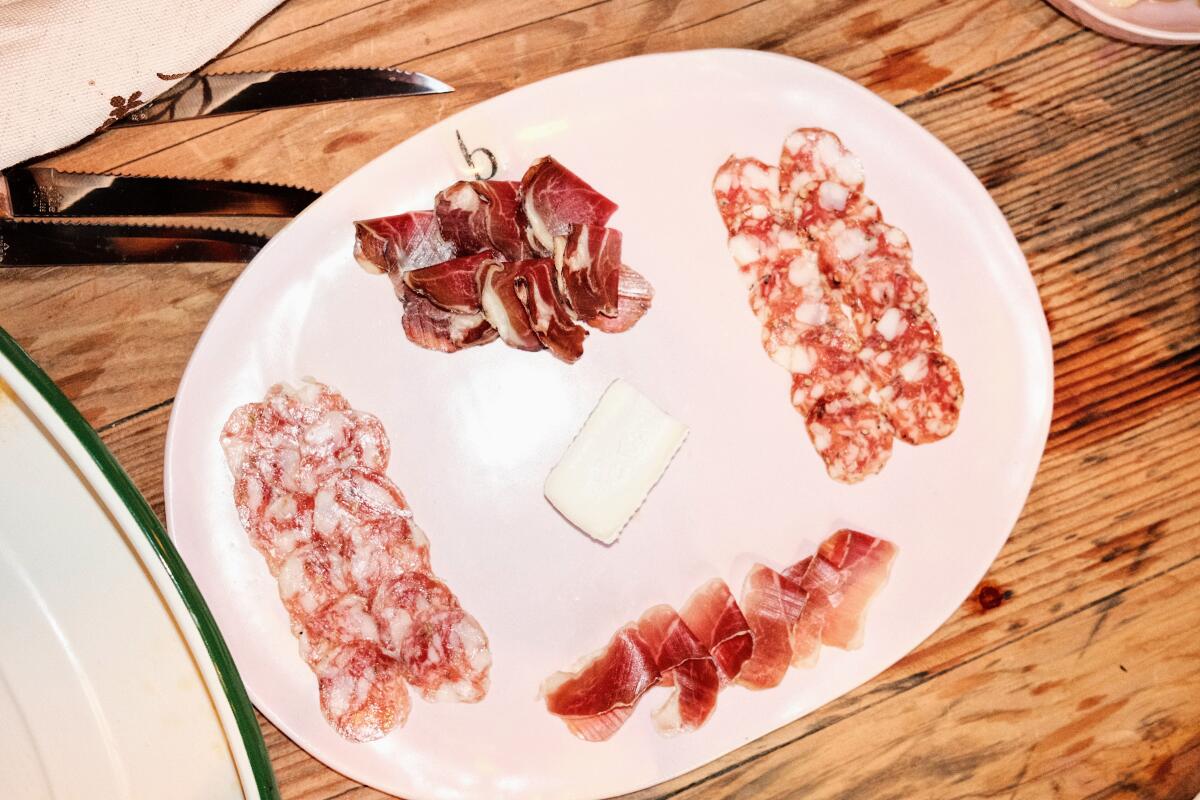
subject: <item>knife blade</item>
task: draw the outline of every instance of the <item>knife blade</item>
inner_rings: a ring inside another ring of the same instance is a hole
[[[381,68],[335,68],[269,72],[250,72],[215,74],[194,74],[184,79],[155,99],[122,117],[112,127],[150,124],[168,121],[348,100],[453,92],[453,87],[422,73]]]
[[[0,172],[0,217],[141,216],[250,216],[293,217],[321,194],[301,187],[255,182],[63,172],[47,167],[14,167]]]
[[[268,240],[267,236],[240,231],[179,226],[160,226],[113,224],[89,224],[0,220],[0,268],[108,264],[197,262],[242,262],[250,260]]]

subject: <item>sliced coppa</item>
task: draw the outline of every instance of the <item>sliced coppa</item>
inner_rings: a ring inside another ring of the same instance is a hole
[[[353,742],[366,742],[378,739],[406,721],[410,706],[406,685],[398,664],[384,655],[375,643],[356,641],[339,646],[314,669],[318,679],[320,706],[325,717],[340,735]]]
[[[523,216],[520,206],[519,183],[510,181],[459,181],[436,195],[434,210],[443,236],[454,245],[458,255],[467,255],[490,249],[496,250],[507,260],[518,260],[534,256],[525,238],[522,223]]]
[[[736,679],[746,660],[750,657],[754,647],[754,641],[751,629],[725,581],[715,578],[703,585],[693,593],[680,610],[680,616],[689,628],[713,656],[722,684],[726,685]]]
[[[603,741],[611,737],[629,717],[645,692],[657,683],[660,676],[653,653],[642,637],[636,624],[632,622],[622,627],[603,648],[584,658],[573,669],[555,673],[543,682],[540,692],[550,713],[561,718],[574,735],[588,741]]]
[[[663,683],[673,687],[671,694],[661,707],[652,712],[652,719],[657,732],[670,736],[695,730],[705,723],[715,708],[721,681],[717,666],[710,652],[674,609],[667,605],[657,605],[646,611],[639,619],[637,624],[640,635],[654,656],[654,663]]]
[[[790,636],[792,626],[802,613],[808,597],[801,587],[763,564],[755,564],[747,575],[743,587],[740,607],[753,634],[754,646],[751,656],[742,666],[737,678],[737,683],[751,689],[762,689],[776,686],[781,682],[791,662],[792,654]]]
[[[528,313],[515,288],[517,271],[514,263],[493,262],[488,265],[481,279],[481,307],[486,320],[495,328],[500,339],[510,346],[521,350],[534,351],[543,349],[543,345],[534,330]]]
[[[555,237],[566,235],[571,224],[583,224],[604,227],[617,209],[617,205],[601,194],[579,177],[550,156],[545,156],[531,165],[524,175],[520,184],[521,208],[525,216],[527,241],[535,254],[548,257],[553,253]]]
[[[577,318],[587,320],[596,316],[616,317],[618,311],[621,258],[621,234],[618,230],[591,225],[571,225],[566,237],[555,237],[554,259],[565,298]]]
[[[499,259],[499,254],[494,249],[453,259],[432,266],[406,271],[401,275],[407,287],[427,298],[440,307],[461,314],[477,314],[481,311],[480,302],[480,277],[484,270]]]
[[[356,221],[356,240],[354,254],[360,265],[370,272],[385,272],[395,275],[407,270],[429,266],[453,258],[456,254],[453,244],[443,237],[435,215],[433,211],[415,211],[392,216]]]
[[[405,573],[382,584],[371,601],[371,611],[377,622],[384,652],[398,661],[406,679],[428,702],[476,702],[484,697],[488,688],[491,657],[486,636],[477,621],[462,609],[454,595],[442,582],[425,572],[415,571]]]
[[[849,529],[842,529],[827,538],[819,547],[817,555],[842,574],[842,581],[838,591],[829,595],[832,599],[836,598],[836,605],[827,615],[822,634],[822,643],[845,649],[855,649],[861,645],[866,611],[870,602],[886,582],[896,553],[896,546],[887,540]]]
[[[551,259],[532,259],[513,263],[514,277],[514,289],[526,312],[532,329],[540,342],[555,356],[566,363],[573,363],[583,354],[583,342],[589,333],[575,322],[565,308],[564,301],[558,286],[554,263]]]

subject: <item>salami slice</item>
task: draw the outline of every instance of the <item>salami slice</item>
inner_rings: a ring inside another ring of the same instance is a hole
[[[410,707],[407,689],[398,664],[384,655],[375,643],[356,641],[338,647],[316,667],[321,710],[328,721],[341,736],[353,742],[366,742],[378,739],[406,721]]]
[[[378,644],[379,637],[376,623],[363,598],[354,594],[345,594],[310,614],[292,621],[293,631],[299,642],[300,654],[307,664],[315,670],[328,660],[343,645],[359,641]]]
[[[265,559],[272,574],[277,574],[284,561],[298,548],[311,542],[312,536],[313,504],[311,495],[284,488],[279,480],[272,477],[282,472],[273,463],[271,456],[276,455],[275,451],[255,452],[244,459],[234,484],[234,498],[240,521],[247,532],[251,543]]]
[[[851,394],[839,393],[822,396],[813,406],[806,419],[806,425],[811,441],[824,462],[829,476],[843,483],[856,483],[882,470],[891,455],[893,435],[891,426],[879,407]]]
[[[756,159],[732,156],[719,168],[714,178],[712,188],[719,212],[730,236],[746,231],[768,231],[787,223],[783,215],[779,187],[779,169]]]

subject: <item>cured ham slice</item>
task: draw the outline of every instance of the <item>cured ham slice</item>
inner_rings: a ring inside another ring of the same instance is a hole
[[[407,287],[446,310],[463,314],[477,314],[481,311],[479,282],[481,273],[491,264],[498,260],[498,254],[494,251],[488,251],[453,259],[431,266],[403,272],[403,280]]]
[[[378,646],[372,643],[358,641],[339,646],[333,653],[313,668],[318,680],[321,710],[332,727],[343,737],[354,742],[365,742],[379,739],[395,727],[404,724],[408,716],[410,705],[406,686],[397,663],[383,655]]]
[[[385,272],[396,275],[406,270],[429,266],[453,258],[456,254],[454,246],[443,237],[433,211],[417,211],[392,216],[356,221],[356,240],[354,254],[361,266],[370,272]]]
[[[442,235],[453,244],[458,255],[467,255],[490,249],[496,250],[507,260],[520,260],[534,256],[524,237],[518,182],[504,181],[460,181],[439,193],[435,200],[435,213]]]
[[[586,320],[600,316],[617,317],[621,263],[621,233],[613,229],[583,224],[571,226],[566,237],[556,237],[554,257],[564,295],[576,318]]]
[[[807,593],[797,584],[762,564],[754,564],[744,582],[741,601],[741,609],[753,635],[754,645],[751,656],[742,666],[736,682],[750,689],[763,689],[776,686],[781,682],[791,662],[792,654],[790,637],[792,626],[802,613],[807,600]]]
[[[621,333],[633,327],[651,307],[655,290],[646,278],[628,266],[622,265],[619,273],[617,313],[614,317],[599,315],[584,320],[592,327],[606,333]]]
[[[657,605],[645,612],[637,623],[639,633],[654,657],[655,668],[665,682],[674,687],[667,701],[651,714],[655,728],[661,734],[671,736],[695,730],[705,723],[715,708],[721,681],[716,664],[710,652],[674,609],[667,605]]]
[[[818,660],[826,618],[841,599],[840,588],[844,581],[844,575],[821,556],[809,556],[781,572],[808,593],[808,599],[803,610],[791,627],[792,667],[812,667]]]
[[[487,267],[481,279],[481,308],[486,319],[496,330],[499,336],[508,346],[527,351],[536,351],[544,348],[531,323],[530,316],[516,290],[515,282],[517,275],[516,265],[511,263],[492,262]]]
[[[746,661],[751,655],[754,645],[751,629],[735,599],[724,581],[718,578],[708,582],[695,591],[680,610],[680,617],[713,657],[723,687],[736,679]]]
[[[604,227],[617,209],[617,205],[599,193],[582,179],[551,157],[546,156],[532,164],[523,177],[520,185],[521,205],[526,221],[526,240],[537,255],[548,256],[553,253],[555,237],[566,235],[571,224]]]
[[[655,655],[642,637],[636,624],[630,623],[619,630],[604,648],[586,657],[571,670],[554,673],[542,683],[541,692],[548,711],[563,720],[574,735],[588,741],[604,741],[611,737],[632,713],[638,701],[659,679]]]
[[[897,549],[891,542],[849,529],[841,529],[825,540],[818,549],[818,555],[842,574],[842,581],[836,605],[827,616],[822,634],[822,643],[845,649],[855,649],[861,645],[864,618],[868,605],[887,580]]]
[[[408,339],[423,348],[451,354],[470,347],[486,344],[496,339],[498,334],[482,313],[464,314],[447,311],[408,288],[406,284],[400,283],[396,289],[404,308],[403,327]]]
[[[582,354],[587,331],[576,323],[566,310],[558,285],[553,261],[549,259],[533,259],[513,263],[515,291],[525,309],[532,329],[540,342],[555,356],[566,363],[574,363]]]
[[[429,702],[477,702],[485,696],[488,688],[491,657],[486,636],[476,620],[462,609],[448,587],[427,572],[406,572],[382,585],[371,602],[371,610],[378,624],[384,652],[397,660],[407,681]]]

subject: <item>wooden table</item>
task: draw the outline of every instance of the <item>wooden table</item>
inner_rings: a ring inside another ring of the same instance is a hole
[[[426,71],[458,87],[450,96],[297,109],[109,132],[46,162],[63,169],[269,180],[327,188],[374,156],[453,111],[539,78],[600,61],[646,52],[720,46],[775,50],[826,65],[873,89],[934,132],[968,163],[1003,208],[1027,255],[1054,339],[1057,397],[1049,444],[1024,514],[982,586],[935,635],[877,679],[804,718],[682,778],[637,794],[637,798],[1144,798],[1188,800],[1200,790],[1200,276],[1200,49],[1151,49],[1110,41],[1079,27],[1038,0],[690,1],[506,0],[454,3],[401,0],[293,0],[257,25],[213,64],[211,71],[353,65],[398,65]],[[161,514],[163,441],[177,381],[200,332],[243,265],[193,265],[0,270],[0,321],[40,362],[95,426]],[[379,795],[323,767],[262,720],[285,798],[367,798]]]

